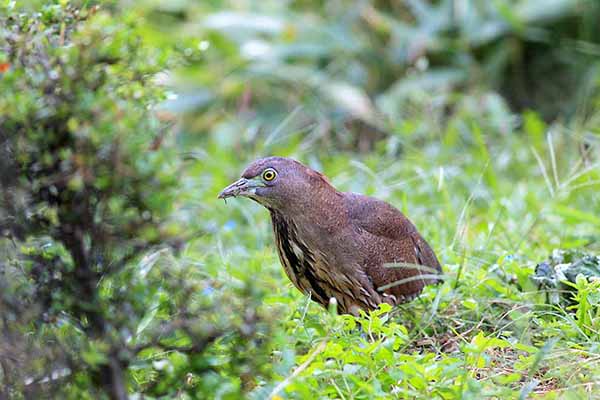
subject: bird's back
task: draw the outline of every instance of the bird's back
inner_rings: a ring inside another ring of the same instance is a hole
[[[435,283],[441,280],[436,276],[442,272],[441,266],[435,254],[429,245],[422,237],[410,220],[394,207],[383,201],[362,195],[351,193],[344,194],[349,223],[356,233],[356,239],[359,243],[361,253],[365,256],[362,267],[372,282],[375,289],[385,297],[388,302],[395,304],[410,300],[418,295],[426,284]]]

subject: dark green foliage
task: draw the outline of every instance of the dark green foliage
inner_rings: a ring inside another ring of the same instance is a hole
[[[48,4],[38,13],[20,13],[14,10],[0,17],[0,53],[2,64],[9,66],[0,77],[0,224],[2,257],[0,261],[0,395],[19,398],[46,395],[98,398],[100,393],[123,400],[134,387],[156,395],[174,394],[175,382],[189,381],[184,390],[197,394],[226,383],[231,393],[241,390],[238,376],[246,374],[249,385],[262,358],[253,353],[264,344],[255,337],[266,333],[256,306],[261,292],[249,290],[244,284],[228,292],[206,295],[220,281],[198,277],[193,267],[169,257],[170,252],[179,251],[187,224],[173,215],[183,165],[172,142],[172,131],[155,117],[154,108],[163,98],[162,89],[154,83],[156,74],[166,68],[167,54],[144,44],[133,16],[116,19],[95,7],[85,9]],[[217,340],[219,353],[232,355],[225,368],[211,363]],[[161,377],[149,384],[152,375]],[[152,268],[160,262],[164,268]]]

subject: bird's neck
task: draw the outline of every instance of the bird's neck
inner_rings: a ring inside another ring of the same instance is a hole
[[[307,224],[314,227],[319,227],[328,230],[332,229],[346,222],[346,214],[343,199],[343,194],[339,192],[331,186],[313,190],[300,198],[282,205],[276,210],[270,209],[271,212],[288,221],[302,225]]]

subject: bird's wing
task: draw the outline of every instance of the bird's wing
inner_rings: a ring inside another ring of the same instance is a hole
[[[352,224],[374,236],[380,238],[378,251],[385,254],[384,263],[391,263],[395,262],[408,264],[407,268],[378,265],[372,266],[366,271],[377,288],[392,285],[385,292],[401,297],[419,293],[425,284],[437,281],[437,279],[419,279],[418,275],[426,274],[428,275],[441,273],[441,266],[430,246],[421,236],[413,224],[398,210],[387,203],[377,199],[357,194],[347,193],[345,195],[349,220]],[[425,266],[425,268],[410,267],[410,264]],[[393,282],[405,282],[394,286]]]

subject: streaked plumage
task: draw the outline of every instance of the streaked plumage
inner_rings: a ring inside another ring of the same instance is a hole
[[[383,201],[358,194],[341,192],[335,189],[322,174],[307,167],[292,159],[277,157],[270,157],[254,161],[243,173],[241,179],[223,190],[219,196],[223,198],[240,195],[251,198],[266,207],[270,212],[276,244],[281,262],[288,277],[298,289],[326,308],[332,297],[337,300],[339,312],[357,314],[359,309],[370,310],[384,302],[394,305],[410,300],[418,295],[426,284],[437,282],[441,267],[433,251],[414,226],[401,212]]]

